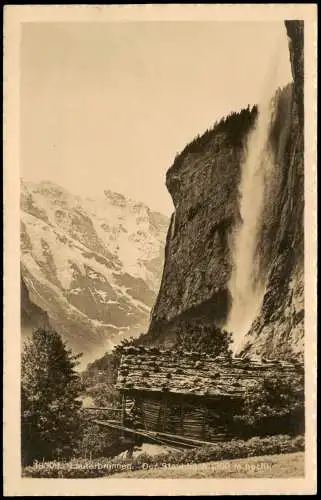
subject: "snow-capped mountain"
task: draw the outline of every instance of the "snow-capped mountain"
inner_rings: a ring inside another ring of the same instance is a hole
[[[46,313],[52,326],[63,335],[73,349],[84,353],[83,361],[92,360],[125,336],[136,335],[145,331],[148,325],[150,312],[159,288],[163,264],[165,239],[169,221],[167,217],[151,210],[145,205],[126,198],[120,194],[107,191],[98,199],[84,198],[72,195],[63,188],[51,182],[43,182],[36,184],[21,180],[21,269],[22,279],[28,293],[30,302]]]

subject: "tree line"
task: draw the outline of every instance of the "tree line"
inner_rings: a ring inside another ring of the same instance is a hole
[[[214,123],[212,127],[206,130],[202,135],[198,135],[188,144],[184,148],[175,158],[171,169],[178,169],[182,163],[186,155],[190,153],[202,153],[211,142],[216,135],[220,134],[224,134],[224,140],[226,144],[232,147],[242,147],[246,136],[254,125],[258,110],[257,106],[250,107],[250,105],[238,112],[232,112]]]

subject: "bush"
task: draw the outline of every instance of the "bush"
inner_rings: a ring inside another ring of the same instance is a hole
[[[303,433],[304,431],[304,392],[300,389],[303,385],[303,373],[298,372],[287,376],[276,374],[262,381],[254,391],[248,393],[241,406],[238,414],[234,416],[234,424],[238,432],[248,435],[258,434],[262,435],[284,433],[288,433],[293,435]]]
[[[209,325],[194,322],[191,328],[185,327],[183,333],[177,333],[177,340],[174,346],[175,349],[193,351],[197,354],[202,352],[210,354],[214,357],[220,355],[224,355],[231,358],[232,352],[231,348],[232,340],[232,334],[220,328],[213,324]],[[196,356],[195,361],[197,361],[198,356]]]
[[[79,441],[76,453],[78,457],[94,458],[114,456],[118,451],[120,434],[119,430],[101,426],[93,422],[93,415],[89,414],[84,411],[80,428],[80,434],[81,438]],[[100,414],[95,412],[95,416],[99,421],[100,417]]]

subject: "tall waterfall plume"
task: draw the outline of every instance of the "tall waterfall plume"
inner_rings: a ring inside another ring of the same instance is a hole
[[[274,167],[268,144],[270,126],[273,113],[270,101],[259,107],[255,129],[250,134],[247,141],[246,156],[242,166],[242,171],[239,189],[241,223],[235,233],[232,243],[232,250],[233,268],[229,285],[229,289],[232,297],[232,305],[226,328],[234,334],[234,350],[238,347],[239,343],[250,328],[252,323],[259,311],[264,296],[265,284],[260,273],[260,268],[257,250],[258,237],[266,190]]]
[[[233,349],[235,353],[259,312],[262,305],[265,289],[267,276],[261,271],[259,250],[258,246],[263,213],[266,200],[268,199],[275,172],[275,166],[269,139],[270,129],[274,119],[274,101],[273,96],[278,85],[278,75],[280,67],[279,50],[281,39],[275,42],[274,50],[271,54],[270,66],[267,72],[261,102],[258,106],[258,112],[255,126],[249,134],[246,147],[244,160],[241,169],[241,178],[239,187],[240,215],[241,222],[238,226],[233,236],[231,245],[233,266],[229,285],[232,301],[230,313],[226,323],[225,328],[233,334]]]

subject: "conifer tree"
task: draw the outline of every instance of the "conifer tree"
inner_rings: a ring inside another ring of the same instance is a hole
[[[21,378],[21,390],[22,460],[23,464],[31,463],[35,460],[48,460],[69,458],[73,453],[79,439],[80,415],[81,402],[77,399],[81,390],[80,378],[75,369],[78,364],[78,359],[82,354],[75,355],[66,346],[57,332],[38,329],[32,333],[32,338],[26,341],[22,355]]]

